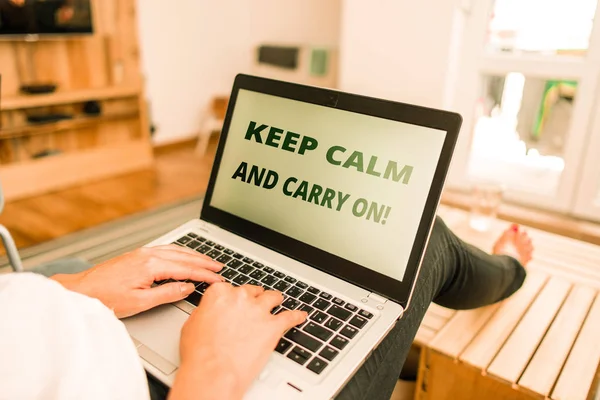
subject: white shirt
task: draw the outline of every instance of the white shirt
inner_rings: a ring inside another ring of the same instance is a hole
[[[55,281],[30,273],[0,275],[0,400],[51,399],[109,399],[148,400],[149,396],[146,377],[135,348],[123,324],[115,317],[114,313],[97,300],[67,290]]]

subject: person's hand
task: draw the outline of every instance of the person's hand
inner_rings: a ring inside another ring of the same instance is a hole
[[[241,399],[266,364],[278,341],[287,330],[305,321],[308,313],[301,311],[287,311],[274,315],[269,312],[283,301],[282,293],[274,291],[266,291],[259,286],[246,285],[235,288],[228,283],[217,283],[208,288],[199,306],[191,315],[182,330],[180,345],[181,364],[169,399],[200,398]]]
[[[169,279],[201,281],[209,283],[222,282],[222,278],[214,272],[222,269],[222,265],[192,250],[174,245],[167,245],[150,248],[141,248],[97,265],[90,269],[78,274],[68,275],[58,275],[51,277],[70,290],[75,291],[100,300],[108,307],[113,309],[118,319],[131,316],[162,304],[174,302],[184,299],[195,289],[193,283],[174,282],[152,287],[153,282]]]

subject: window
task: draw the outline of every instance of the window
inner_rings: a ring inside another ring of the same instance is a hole
[[[487,50],[493,52],[526,53],[535,53],[551,55],[585,54],[588,48],[593,25],[593,21],[596,8],[596,0],[495,0],[488,28]]]
[[[598,0],[474,0],[466,20],[459,67],[459,83],[454,95],[454,108],[463,115],[464,123],[449,183],[450,187],[466,188],[475,183],[495,183],[504,186],[507,199],[520,203],[600,220],[600,163],[590,161],[600,149],[600,123],[593,118],[599,112],[600,94],[598,90],[600,70],[600,26],[593,24]]]

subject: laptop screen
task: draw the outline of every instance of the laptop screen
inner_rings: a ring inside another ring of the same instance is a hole
[[[350,261],[399,281],[403,280],[446,135],[444,131],[240,89],[238,94],[210,204],[216,208]]]

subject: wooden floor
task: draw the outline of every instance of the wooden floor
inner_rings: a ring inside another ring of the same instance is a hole
[[[212,141],[206,157],[195,156],[193,145],[175,147],[157,152],[155,168],[88,184],[49,194],[7,203],[0,217],[0,223],[6,226],[13,236],[18,248],[27,247],[128,215],[203,194],[207,185],[214,157],[216,141]],[[0,254],[5,253],[2,247]]]

